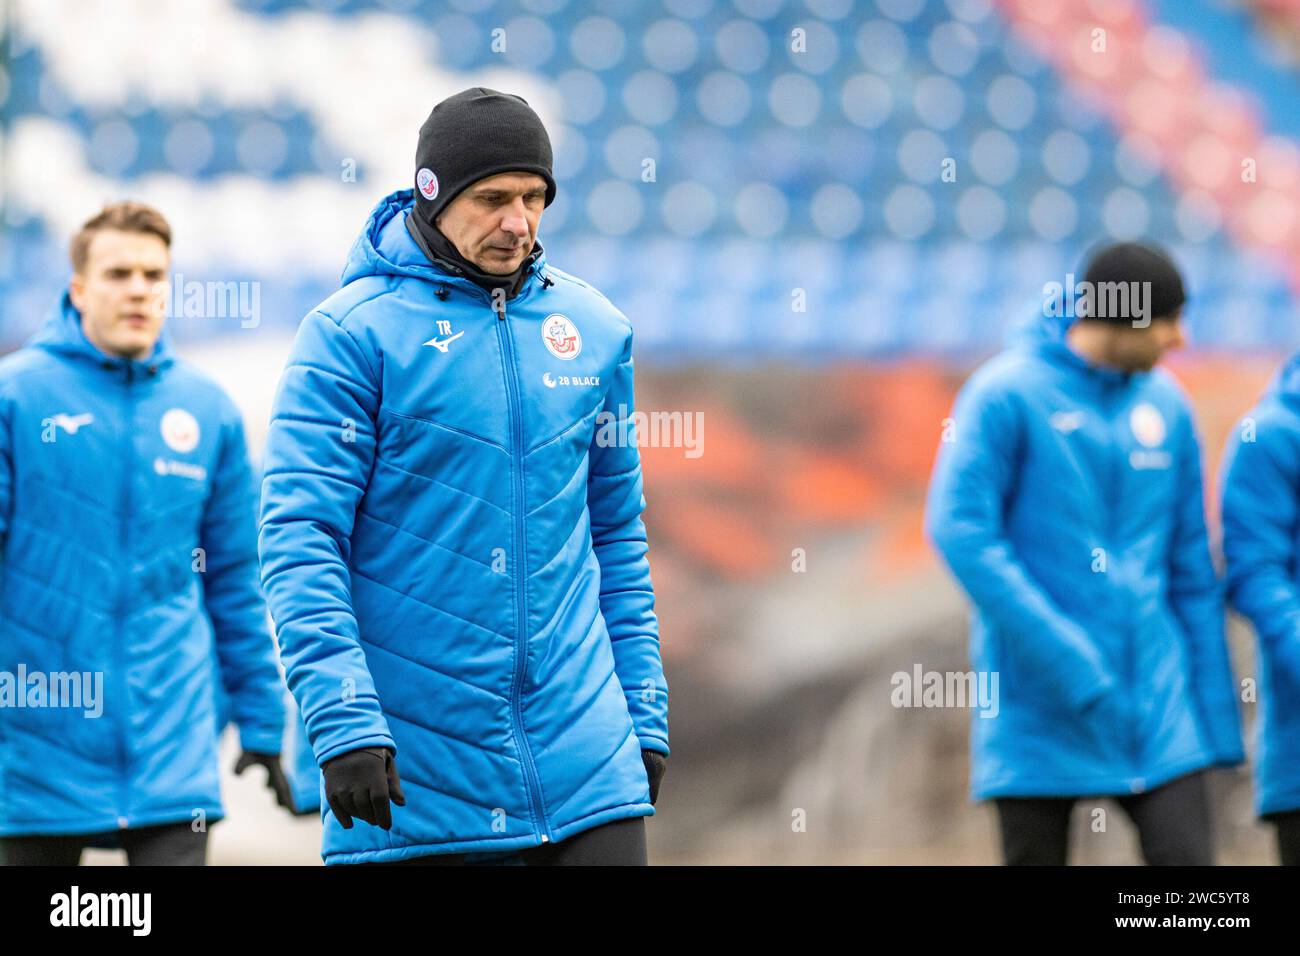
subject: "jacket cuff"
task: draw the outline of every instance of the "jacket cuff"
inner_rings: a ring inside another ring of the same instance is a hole
[[[317,764],[322,769],[327,762],[340,755],[364,748],[383,747],[391,749],[396,756],[397,749],[390,735],[386,734],[372,734],[372,735],[341,743],[332,746],[317,756]]]
[[[261,753],[280,754],[282,750],[282,732],[273,731],[263,728],[239,727],[241,748],[245,751]]]
[[[649,750],[657,752],[666,757],[669,756],[670,752],[667,741],[656,737],[644,736],[638,735],[638,739],[641,750]]]

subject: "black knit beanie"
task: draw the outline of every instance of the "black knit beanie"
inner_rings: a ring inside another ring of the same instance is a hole
[[[1153,244],[1134,242],[1121,242],[1104,247],[1094,253],[1084,269],[1084,281],[1089,284],[1091,305],[1079,307],[1078,317],[1129,325],[1139,319],[1158,319],[1171,317],[1186,301],[1185,291],[1179,270],[1167,253]],[[1149,283],[1149,300],[1145,287],[1139,299],[1130,294],[1119,296],[1098,293],[1101,283]]]
[[[416,155],[415,192],[415,213],[422,222],[432,225],[441,210],[463,190],[483,178],[503,172],[520,171],[539,174],[547,183],[545,203],[548,207],[555,197],[556,187],[552,172],[552,146],[542,121],[522,97],[476,86],[438,102],[420,129]]]

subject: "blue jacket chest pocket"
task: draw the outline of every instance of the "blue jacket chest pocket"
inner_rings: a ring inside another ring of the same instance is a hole
[[[472,319],[446,319],[439,334],[439,323],[424,321],[414,334],[404,335],[401,342],[392,344],[387,351],[380,410],[424,422],[505,447],[509,437],[508,407],[503,362],[492,317],[476,316]]]

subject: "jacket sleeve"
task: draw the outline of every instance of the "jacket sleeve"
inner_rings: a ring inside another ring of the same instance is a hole
[[[6,549],[10,518],[13,502],[12,492],[14,475],[12,434],[11,429],[12,405],[6,389],[0,388],[0,561],[3,561]]]
[[[1012,398],[985,383],[972,380],[962,390],[955,405],[951,429],[941,444],[929,492],[926,510],[926,531],[956,578],[985,618],[1026,664],[1025,673],[1039,676],[1051,694],[1079,712],[1116,686],[1098,651],[1080,626],[1068,618],[1034,579],[1015,552],[1004,527],[1003,511],[1013,488],[1022,437],[1018,413]]]
[[[283,766],[292,792],[294,805],[299,812],[321,809],[321,771],[317,764],[307,737],[307,732],[300,714],[293,701],[288,701],[289,715],[289,757]]]
[[[357,508],[366,488],[374,458],[379,378],[361,344],[333,318],[314,310],[301,323],[275,399],[266,447],[259,543],[263,583],[276,628],[288,685],[299,706],[318,766],[341,754],[364,747],[396,747],[384,717],[359,639],[359,628],[350,597],[349,547]]]
[[[1189,413],[1186,419],[1178,451],[1179,480],[1175,502],[1174,532],[1170,542],[1169,602],[1186,638],[1189,652],[1193,701],[1214,760],[1222,765],[1233,765],[1244,760],[1239,712],[1225,634],[1225,612],[1223,588],[1210,554],[1205,518],[1200,448]]]
[[[633,368],[630,331],[621,363],[617,367],[600,413],[590,449],[587,495],[593,545],[601,570],[600,606],[612,643],[616,670],[641,748],[668,754],[667,687],[661,661],[658,626],[648,559],[647,533],[641,515],[646,504],[634,421]]]
[[[244,750],[279,754],[283,736],[283,686],[258,581],[258,559],[256,537],[256,490],[247,453],[242,422],[233,404],[223,400],[223,419],[217,467],[200,530],[205,608],[213,625],[215,651],[223,688],[228,696],[230,717],[237,724]]]
[[[1234,429],[1225,452],[1222,488],[1223,551],[1226,563],[1228,597],[1235,608],[1250,620],[1257,634],[1261,655],[1268,657],[1290,686],[1300,686],[1300,594],[1294,571],[1297,560],[1297,529],[1300,525],[1300,435],[1294,427],[1261,416],[1256,420],[1253,441],[1243,441],[1240,429]]]

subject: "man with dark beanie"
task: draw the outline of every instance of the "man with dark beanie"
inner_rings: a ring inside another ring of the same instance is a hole
[[[513,298],[542,249],[535,236],[536,220],[531,221],[531,233],[505,236],[495,230],[496,218],[487,216],[479,229],[470,235],[464,215],[454,215],[448,224],[454,233],[450,239],[439,227],[440,216],[450,203],[473,185],[476,194],[493,189],[498,174],[516,174],[499,182],[519,181],[535,191],[525,196],[528,202],[542,201],[537,213],[552,203],[557,189],[551,172],[552,150],[547,131],[523,98],[474,87],[439,102],[421,128],[417,147],[415,205],[405,220],[409,233],[421,251],[432,261],[442,260],[488,291],[504,290],[507,298]]]
[[[1064,864],[1068,858],[1070,813],[1078,799],[1114,798],[1135,824],[1149,864],[1209,864],[1214,860],[1204,770],[1243,761],[1239,715],[1224,633],[1224,597],[1207,542],[1199,446],[1188,401],[1173,377],[1153,366],[1166,351],[1182,344],[1183,282],[1170,257],[1152,245],[1120,242],[1090,257],[1083,282],[1063,302],[1058,285],[1044,287],[1049,299],[1030,336],[977,370],[962,388],[944,431],[927,503],[926,530],[972,602],[971,654],[976,670],[998,673],[998,707],[972,717],[972,799],[995,801],[1007,864]],[[1104,816],[1093,816],[1092,833],[1104,831]]]
[[[542,212],[555,196],[550,140],[539,118],[521,97],[474,87],[438,103],[420,131],[412,189],[381,200],[351,252],[340,290],[305,317],[283,376],[268,433],[260,540],[262,574],[288,678],[323,776],[323,856],[327,864],[513,862],[533,864],[645,864],[644,816],[652,815],[667,754],[667,698],[648,561],[640,462],[633,420],[632,329],[626,317],[592,286],[549,265],[536,235]]]

